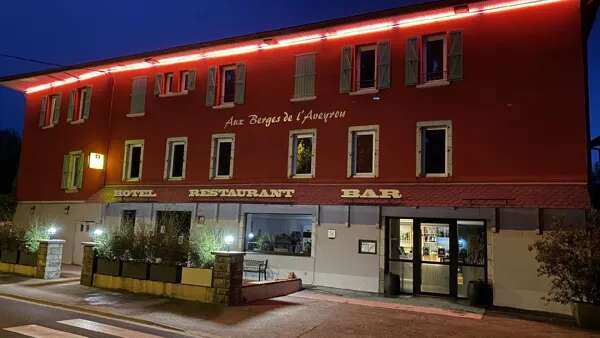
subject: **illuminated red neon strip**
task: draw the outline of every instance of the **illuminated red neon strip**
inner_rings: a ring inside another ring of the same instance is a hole
[[[77,77],[70,77],[64,80],[56,81],[27,88],[24,92],[28,94],[56,87],[113,73],[150,68],[153,67],[197,61],[204,59],[251,53],[261,50],[266,50],[316,42],[329,39],[335,39],[389,30],[463,18],[476,15],[543,5],[558,2],[565,0],[520,0],[500,3],[487,6],[472,4],[468,12],[455,14],[453,10],[431,15],[426,15],[405,19],[365,25],[321,34],[318,33],[279,40],[272,44],[263,43],[208,51],[201,53],[163,58],[151,63],[144,61],[101,69],[82,74]]]

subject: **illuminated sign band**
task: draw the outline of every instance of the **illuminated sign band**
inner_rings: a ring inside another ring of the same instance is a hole
[[[380,189],[376,191],[373,189],[365,189],[361,191],[360,189],[341,189],[341,198],[350,199],[398,199],[403,198],[398,189]]]
[[[215,197],[238,198],[290,198],[294,197],[295,189],[189,189],[189,198],[200,197]]]
[[[134,197],[138,198],[151,197],[157,197],[157,194],[152,190],[114,190],[113,192],[113,196],[116,197]]]

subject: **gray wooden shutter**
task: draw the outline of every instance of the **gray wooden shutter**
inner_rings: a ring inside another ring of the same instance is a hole
[[[92,88],[91,86],[87,86],[84,90],[86,91],[85,101],[84,103],[83,110],[81,118],[85,120],[89,119],[91,102],[92,92]]]
[[[78,163],[78,167],[73,169],[76,170],[77,170],[78,175],[77,176],[77,182],[74,182],[74,184],[78,189],[82,188],[83,175],[83,171],[84,167],[85,157],[83,153],[82,153],[77,156],[80,156],[80,160]]]
[[[246,67],[244,63],[237,63],[236,68],[235,92],[234,103],[237,104],[244,104],[245,90]]]
[[[38,124],[40,128],[45,126],[45,117],[47,106],[47,102],[48,98],[47,96],[43,96],[41,99],[40,105],[39,116]]]
[[[157,96],[161,95],[162,89],[161,91],[162,85],[162,79],[163,75],[162,74],[158,74],[155,76],[154,91],[154,95]]]
[[[53,125],[55,125],[59,123],[60,119],[61,99],[61,95],[59,93],[57,96],[56,94],[56,99],[54,108],[53,113],[53,122],[52,120]]]
[[[384,41],[377,44],[377,53],[378,57],[377,64],[377,88],[383,89],[390,87],[391,80],[390,73],[390,61],[391,57],[390,42],[388,41]]]
[[[70,167],[70,160],[71,156],[69,155],[64,155],[63,160],[62,176],[61,185],[61,189],[65,190],[66,189],[68,188],[68,184]]]
[[[448,53],[448,80],[461,80],[463,77],[463,35],[462,31],[451,31],[449,34],[449,45],[450,47]]]
[[[217,74],[216,73],[217,69],[216,66],[210,66],[208,70],[207,77],[207,83],[206,100],[205,104],[207,107],[211,107],[215,105],[216,89],[216,78]]]
[[[296,57],[295,79],[294,98],[309,97],[315,96],[315,54],[304,54]]]
[[[190,91],[195,89],[196,85],[196,75],[197,77],[196,71],[190,70],[192,71],[188,71],[187,86],[187,90]]]
[[[72,90],[69,95],[69,102],[67,116],[66,120],[67,122],[71,122],[72,121],[75,107],[75,104],[76,90]]]
[[[418,37],[412,37],[407,39],[405,49],[406,54],[405,57],[405,85],[414,85],[418,84],[419,78],[419,60]]]
[[[351,46],[347,46],[342,48],[341,54],[340,79],[340,93],[350,93],[352,86],[352,52],[353,48]]]
[[[143,114],[145,111],[145,101],[146,97],[147,77],[141,77],[133,79],[132,88],[131,98],[130,105],[130,114]]]

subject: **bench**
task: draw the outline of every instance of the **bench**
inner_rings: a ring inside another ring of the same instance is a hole
[[[258,279],[260,282],[261,278],[261,272],[264,276],[265,281],[267,278],[266,272],[268,264],[268,260],[246,260],[245,258],[243,268],[243,272],[253,272],[258,273]]]

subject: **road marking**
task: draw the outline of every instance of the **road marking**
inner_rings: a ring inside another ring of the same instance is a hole
[[[77,335],[37,325],[27,325],[9,328],[4,328],[4,330],[9,331],[23,335],[36,338],[88,338],[85,336]]]
[[[69,320],[58,321],[58,323],[101,333],[112,335],[119,337],[138,338],[162,338],[158,336],[141,332],[140,332],[105,324],[83,319],[73,319]]]

